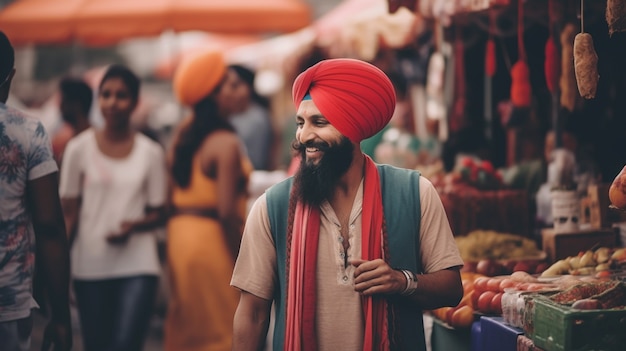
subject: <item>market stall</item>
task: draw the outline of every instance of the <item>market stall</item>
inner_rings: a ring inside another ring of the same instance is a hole
[[[463,115],[464,122],[487,124],[491,130],[479,128],[491,142],[497,141],[499,127],[503,147],[500,162],[493,155],[484,159],[505,165],[499,171],[533,167],[532,174],[518,174],[524,186],[514,187],[509,173],[501,172],[503,183],[480,182],[479,173],[486,170],[479,163],[462,170],[457,159],[448,171],[433,179],[440,193],[465,262],[462,274],[465,295],[458,306],[429,311],[425,318],[432,321],[431,347],[433,351],[446,350],[550,351],[561,350],[623,350],[626,340],[622,332],[626,325],[626,243],[623,239],[626,201],[625,171],[618,172],[626,162],[621,151],[609,156],[608,150],[623,150],[623,122],[604,117],[622,110],[614,98],[624,100],[624,91],[614,83],[614,75],[622,70],[610,58],[623,48],[626,12],[623,1],[508,1],[495,5],[496,1],[439,2],[433,1],[389,1],[411,6],[444,27],[447,40],[453,41],[461,28],[466,31],[464,43],[479,29],[486,33],[461,50],[469,61],[476,40],[482,44],[471,62],[481,64],[480,74],[465,73],[452,81],[455,86],[461,79],[477,89],[461,91],[467,108],[472,108],[467,102],[478,99],[483,102],[475,119]],[[549,146],[560,151],[547,154],[543,164],[529,162],[526,153],[532,148],[528,130],[547,126],[554,134]],[[454,104],[444,105],[443,113],[452,127],[455,115]],[[463,3],[483,7],[478,13],[465,10]],[[585,156],[580,147],[583,143],[598,153]],[[457,69],[453,62],[460,57],[452,55],[444,69]],[[540,188],[533,183],[538,172],[542,173],[544,183]],[[577,134],[577,146],[570,145],[569,132]],[[590,168],[586,156],[602,164]],[[492,109],[507,100],[506,111]],[[520,191],[519,201],[512,200],[515,190]],[[500,75],[508,76],[505,83],[497,83]],[[448,91],[459,92],[446,81]]]

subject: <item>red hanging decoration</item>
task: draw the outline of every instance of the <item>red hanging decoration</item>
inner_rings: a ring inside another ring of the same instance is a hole
[[[465,47],[462,38],[460,27],[457,27],[456,32],[454,46],[454,73],[455,77],[454,84],[454,103],[450,118],[450,131],[456,131],[463,127],[466,107],[466,86],[465,63]]]
[[[496,61],[495,42],[493,38],[493,34],[495,31],[495,25],[494,12],[493,9],[490,13],[490,27],[489,38],[486,43],[485,54],[485,74],[489,77],[494,77],[496,70]]]
[[[495,44],[494,40],[492,38],[488,39],[486,44],[485,59],[485,72],[487,76],[492,77],[495,75],[496,69]]]
[[[529,77],[529,69],[527,64],[524,60],[520,60],[514,64],[511,69],[512,84],[511,89],[511,101],[515,107],[528,107],[531,103],[531,87]]]
[[[545,52],[544,71],[547,85],[548,89],[551,93],[555,93],[559,85],[559,81],[561,72],[560,59],[560,54],[555,44],[554,39],[551,35],[547,41],[545,47]]]
[[[532,96],[529,74],[529,69],[526,60],[526,55],[524,47],[523,34],[524,29],[523,24],[523,0],[518,0],[518,48],[519,56],[518,60],[511,69],[511,76],[512,80],[511,91],[511,101],[515,107],[529,107],[531,102],[531,94]]]

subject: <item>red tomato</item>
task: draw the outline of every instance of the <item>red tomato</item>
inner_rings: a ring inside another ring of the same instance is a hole
[[[481,291],[474,289],[471,293],[471,300],[473,308],[475,308],[476,309],[478,305],[478,299],[482,293]]]
[[[482,276],[477,278],[474,281],[474,289],[480,291],[478,292],[482,292],[488,290],[487,288],[487,284],[490,279],[489,277]]]
[[[503,294],[504,293],[498,292],[493,297],[490,304],[490,311],[498,314],[502,314],[502,309],[501,302]]]
[[[487,290],[497,292],[500,290],[501,278],[490,278],[487,283]]]
[[[506,288],[516,287],[518,284],[518,282],[516,282],[513,280],[509,278],[505,278],[500,281],[499,290],[499,291],[504,292]]]
[[[484,291],[479,297],[476,305],[477,309],[478,310],[485,313],[489,313],[492,312],[491,307],[491,303],[493,299],[496,294],[496,292],[492,291]]]

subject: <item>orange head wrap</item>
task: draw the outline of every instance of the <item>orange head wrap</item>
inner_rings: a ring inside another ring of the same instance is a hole
[[[224,57],[220,52],[212,51],[207,51],[202,53],[195,55],[181,62],[176,71],[173,80],[173,89],[177,98],[182,104],[192,106],[196,104],[211,93],[218,85],[224,76],[227,67]]]
[[[307,93],[324,116],[335,128],[353,142],[357,143],[376,134],[389,122],[394,112],[396,101],[395,90],[389,78],[377,67],[364,61],[342,58],[344,59],[330,59],[321,61],[300,74],[294,82],[292,94],[293,101],[297,109]]]

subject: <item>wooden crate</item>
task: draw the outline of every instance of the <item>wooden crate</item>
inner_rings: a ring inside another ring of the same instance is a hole
[[[546,252],[548,261],[553,262],[571,256],[575,256],[581,251],[585,251],[590,249],[595,246],[614,247],[618,247],[618,234],[616,228],[590,229],[573,232],[555,233],[553,228],[547,228],[542,230],[542,250]]]
[[[611,227],[609,220],[608,213],[610,202],[609,196],[608,196],[610,184],[594,184],[588,186],[588,192],[587,197],[589,200],[589,212],[590,216],[589,220],[591,227],[596,229],[601,228],[606,228]]]
[[[534,331],[530,337],[535,345],[547,351],[592,351],[597,350],[620,351],[625,349],[626,341],[626,335],[624,331],[626,327],[626,310],[622,309],[578,310],[556,303],[545,297],[536,297],[533,314],[534,324]]]

